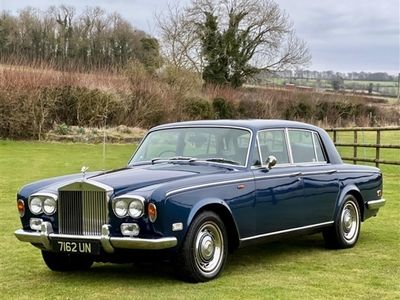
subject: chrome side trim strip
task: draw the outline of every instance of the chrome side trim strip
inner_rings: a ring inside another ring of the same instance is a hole
[[[367,204],[368,209],[378,209],[383,206],[385,205],[386,201],[385,199],[377,199],[379,200],[375,200],[367,201],[366,205]]]
[[[338,173],[366,173],[364,174],[373,173],[380,173],[380,171],[368,170],[362,171],[364,170],[352,170],[348,169],[350,170],[337,170]]]
[[[335,222],[333,221],[330,221],[326,222],[310,225],[299,227],[273,232],[248,237],[239,239],[241,242],[251,240],[265,237],[287,233],[301,230],[314,228],[332,224]]]
[[[320,171],[304,172],[298,172],[279,174],[275,175],[271,175],[259,176],[255,177],[255,180],[265,179],[272,178],[292,177],[297,176],[316,175],[328,174],[332,174],[338,171],[333,169],[331,170]]]
[[[166,193],[166,197],[170,196],[174,194],[191,190],[200,188],[211,187],[228,184],[242,182],[250,181],[255,179],[253,177],[249,177],[247,178],[246,178],[231,180],[216,182],[191,186],[183,188],[173,190],[169,191]]]
[[[166,197],[170,196],[174,194],[200,188],[212,187],[227,184],[247,181],[254,180],[259,180],[273,178],[292,177],[306,175],[310,175],[331,174],[337,172],[337,170],[332,169],[332,170],[309,172],[300,173],[302,172],[296,172],[272,175],[259,176],[252,178],[251,177],[240,179],[230,180],[210,183],[192,186],[187,187],[169,191],[166,193]]]

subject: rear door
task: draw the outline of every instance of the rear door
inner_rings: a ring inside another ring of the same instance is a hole
[[[336,201],[339,193],[339,182],[337,178],[336,169],[329,163],[320,139],[318,133],[310,130],[288,129],[288,133],[289,143],[293,159],[294,166],[301,172],[300,176],[303,184],[303,198],[301,207],[298,211],[299,223],[304,226],[327,222],[332,220]]]

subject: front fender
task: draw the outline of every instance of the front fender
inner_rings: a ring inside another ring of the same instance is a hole
[[[230,208],[224,200],[214,197],[207,197],[200,199],[193,199],[190,204],[186,201],[182,202],[178,200],[180,197],[175,198],[176,196],[165,201],[164,211],[167,218],[163,220],[163,226],[166,230],[165,234],[176,236],[178,240],[178,245],[179,247],[185,238],[189,228],[198,213],[203,210],[211,210],[217,213],[221,218],[225,224],[229,235],[239,240],[239,233],[238,228]],[[183,225],[183,229],[180,231],[172,231],[172,224],[176,223],[180,221]]]
[[[221,206],[228,211],[231,216],[232,216],[232,214],[231,210],[227,204],[221,199],[208,197],[208,198],[203,199],[196,203],[195,204],[192,208],[186,222],[187,227],[189,227],[194,218],[198,213],[200,211],[206,207],[207,206],[211,207],[212,206],[216,205],[217,206]]]

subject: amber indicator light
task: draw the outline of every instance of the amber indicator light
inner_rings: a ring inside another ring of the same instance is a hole
[[[149,203],[148,206],[148,215],[151,222],[155,222],[155,221],[157,217],[157,210],[155,204],[151,203]]]
[[[19,199],[17,202],[17,208],[21,217],[24,216],[25,210],[25,204],[23,200]]]

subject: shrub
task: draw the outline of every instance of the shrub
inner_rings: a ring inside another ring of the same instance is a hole
[[[55,130],[57,134],[64,135],[66,135],[70,133],[69,126],[64,123],[60,123],[62,124],[57,125],[56,130]]]
[[[213,111],[214,109],[214,114],[216,119],[227,119],[234,118],[236,114],[235,108],[233,104],[223,98],[214,98],[212,103]]]
[[[185,100],[183,108],[183,112],[187,120],[188,119],[196,120],[203,119],[212,119],[213,117],[212,106],[210,102],[206,99],[198,97],[194,98],[189,98]]]

